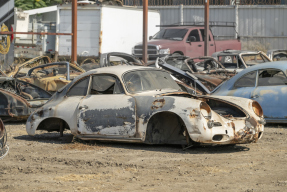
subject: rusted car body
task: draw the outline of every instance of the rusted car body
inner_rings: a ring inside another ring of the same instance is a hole
[[[22,77],[19,77],[18,79],[32,84],[37,86],[47,91],[52,93],[65,86],[66,85],[73,79],[77,76],[85,72],[85,70],[78,66],[70,64],[69,62],[58,62],[54,63],[51,63],[38,66],[32,68],[28,71],[26,76]]]
[[[286,100],[287,96],[287,78],[286,74],[287,68],[287,61],[277,61],[253,66],[246,69],[235,76],[229,80],[225,82],[214,91],[213,96],[233,96],[247,98],[252,99],[256,101],[261,105],[264,112],[264,116],[267,122],[274,123],[287,123],[287,104]]]
[[[7,135],[5,127],[1,119],[0,120],[0,160],[2,159],[8,154],[9,148],[7,144]]]
[[[270,59],[270,60],[274,61],[287,60],[287,50],[275,49],[271,50],[268,50],[266,54],[267,54],[267,55]]]
[[[27,119],[31,112],[37,108],[43,105],[51,96],[51,94],[34,85],[28,83],[23,81],[18,80],[14,78],[5,76],[1,76],[0,79],[0,116],[4,121],[13,120],[20,120]]]
[[[174,144],[191,145],[195,143],[216,144],[234,144],[255,142],[262,137],[264,129],[264,121],[262,111],[259,104],[255,101],[230,97],[195,96],[182,91],[167,72],[156,68],[133,66],[114,66],[92,70],[77,77],[64,88],[60,90],[42,107],[31,114],[26,123],[26,130],[29,135],[35,135],[36,130],[58,131],[62,133],[64,129],[69,129],[77,137],[84,140],[104,140],[130,142],[137,142],[151,144]]]
[[[47,56],[38,56],[40,57],[36,57],[27,61],[22,64],[15,65],[13,66],[9,69],[5,71],[5,73],[8,77],[19,78],[17,77],[22,77],[26,75],[28,71],[29,70],[34,67],[44,64],[51,63],[51,59]]]
[[[136,57],[132,55],[126,53],[120,52],[111,52],[107,53],[101,54],[100,63],[100,67],[106,67],[118,65],[129,65],[144,66],[144,63],[143,63]]]
[[[196,73],[191,73],[188,71],[184,71],[178,68],[164,62],[157,62],[156,64],[158,68],[161,68],[165,70],[170,73],[179,86],[185,91],[192,94],[201,95],[207,95],[211,94],[212,91],[223,82],[221,79],[206,75],[204,75]]]
[[[229,71],[234,71],[237,73],[241,71],[246,68],[254,65],[273,61],[269,59],[269,58],[264,52],[258,51],[250,51],[232,50],[224,50],[226,51],[217,52],[212,54],[212,58],[213,57],[217,60]]]
[[[226,70],[231,71],[235,71],[233,72],[237,73],[251,66],[272,61],[264,52],[260,51],[248,51],[230,50],[224,50],[226,51],[217,52],[211,55],[217,60],[224,66]]]
[[[179,69],[185,71],[189,71],[190,73],[197,74],[201,74],[206,76],[200,76],[209,78],[210,77],[214,77],[220,79],[221,79],[221,81],[228,79],[236,74],[234,73],[236,72],[232,71],[226,70],[224,66],[214,58],[212,57],[199,57],[191,58],[183,56],[170,56],[163,58],[159,59],[159,61],[163,61],[163,62],[171,65]]]

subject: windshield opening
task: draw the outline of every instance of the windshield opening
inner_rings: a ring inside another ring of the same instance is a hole
[[[134,71],[126,73],[123,78],[128,92],[133,93],[137,93],[141,92],[157,90],[161,91],[162,90],[181,91],[181,89],[180,88],[167,72],[161,71],[153,71],[149,70],[151,71]]]
[[[257,64],[268,62],[270,62],[261,55],[259,54],[255,54],[253,55],[242,55],[242,59],[243,59],[247,66],[251,66]]]
[[[188,30],[186,29],[163,29],[161,30],[155,35],[154,36],[152,39],[164,39],[175,40],[179,41],[183,40],[184,37]]]

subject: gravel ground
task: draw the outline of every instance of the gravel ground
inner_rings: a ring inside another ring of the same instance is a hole
[[[119,191],[246,191],[287,191],[287,144],[286,140],[287,132],[287,126],[273,124],[267,125],[262,139],[257,143],[229,146],[215,146],[190,148],[184,151],[178,146],[108,143],[99,142],[95,143],[84,143],[77,141],[73,141],[73,136],[66,131],[64,137],[60,138],[58,133],[50,133],[38,131],[36,136],[32,137],[27,135],[24,123],[5,123],[8,134],[9,153],[0,163],[0,191]]]

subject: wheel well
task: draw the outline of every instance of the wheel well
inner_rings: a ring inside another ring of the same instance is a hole
[[[66,129],[70,129],[69,124],[68,126],[67,122],[62,119],[58,118],[48,118],[44,120],[38,125],[37,130],[47,130],[49,132],[56,131],[60,132],[60,127],[62,126],[63,130]]]
[[[189,137],[187,133],[186,135],[187,130],[183,121],[177,114],[170,112],[160,112],[151,117],[149,121],[148,122],[145,140],[146,143],[155,144],[187,144],[189,139]]]
[[[176,54],[177,53],[181,55],[184,55],[183,52],[179,51],[176,51],[172,54]]]

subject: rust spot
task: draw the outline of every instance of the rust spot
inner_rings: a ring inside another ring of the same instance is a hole
[[[235,126],[234,122],[231,122],[231,125],[234,130],[235,133]]]
[[[157,109],[162,108],[165,104],[165,100],[163,99],[157,99],[159,100],[155,100],[152,104],[154,105],[150,108],[153,110],[153,109]]]
[[[41,110],[36,113],[41,117],[42,117],[44,112],[42,111],[44,110]]]

